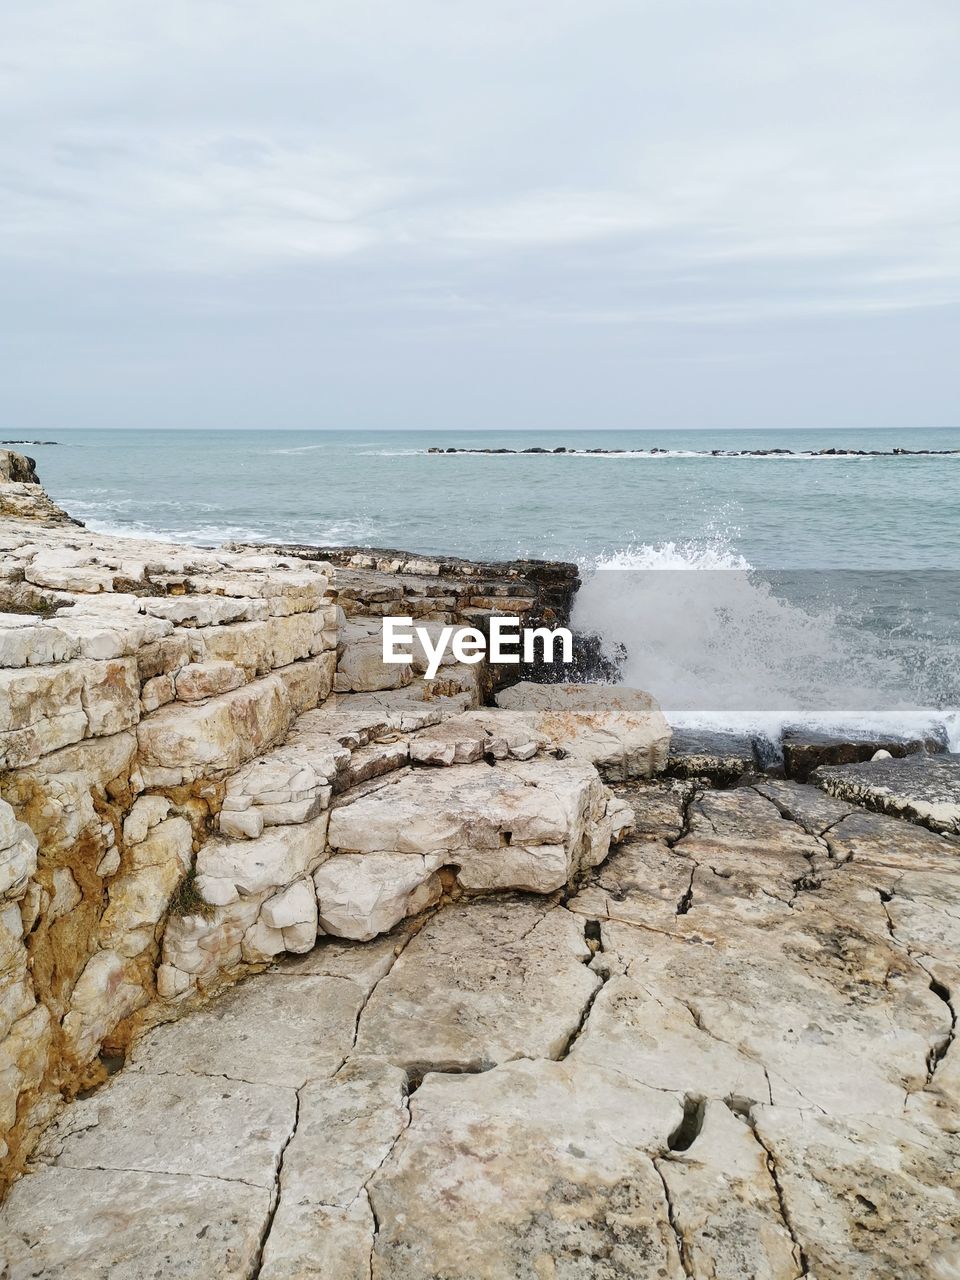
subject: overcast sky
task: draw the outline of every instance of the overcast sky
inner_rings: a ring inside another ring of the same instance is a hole
[[[0,38],[0,435],[78,427],[717,427],[960,425],[957,367],[960,322],[960,3],[950,0],[239,0],[36,0],[2,6]]]

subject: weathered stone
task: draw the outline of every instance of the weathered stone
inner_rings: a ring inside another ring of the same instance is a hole
[[[396,689],[410,684],[414,673],[411,664],[384,663],[383,658],[383,646],[380,621],[372,621],[369,628],[352,620],[338,635],[339,650],[334,689],[337,693],[374,691]]]
[[[80,653],[79,641],[51,622],[27,615],[0,613],[0,668],[10,668],[58,663],[78,657]]]
[[[295,1128],[296,1100],[293,1089],[189,1073],[164,1074],[130,1071],[112,1079],[101,1091],[69,1108],[44,1137],[34,1159],[63,1168],[116,1170],[224,1178],[268,1188],[274,1185],[281,1151]]]
[[[884,751],[884,758],[901,757],[919,752],[941,751],[944,745],[934,737],[905,738],[866,732],[844,736],[807,730],[788,730],[783,734],[781,742],[786,776],[803,784],[818,766],[831,766],[871,761],[879,751]]]
[[[836,798],[917,823],[941,833],[960,834],[960,754],[933,755],[913,755],[903,758],[840,766],[824,766],[814,771],[813,780]]]
[[[264,675],[275,669],[317,656],[330,647],[324,636],[326,617],[322,612],[318,614],[296,614],[285,617],[270,617],[260,621],[240,622],[224,626],[206,627],[199,633],[207,660],[222,660],[238,666],[249,679]]]
[[[666,765],[671,733],[655,700],[643,691],[617,686],[561,684],[538,685],[524,682],[497,693],[498,706],[519,712],[529,717],[534,728],[567,753],[595,764],[604,778],[613,782],[650,776],[663,770]]]
[[[36,870],[38,843],[36,837],[30,827],[18,821],[11,806],[0,799],[0,900],[20,898],[26,890],[29,880]]]
[[[435,1275],[461,1280],[483,1275],[524,1276],[604,1275],[612,1278],[663,1277],[680,1280],[683,1274],[661,1181],[647,1152],[663,1148],[683,1113],[674,1096],[637,1086],[601,1069],[578,1071],[566,1063],[519,1061],[479,1075],[428,1075],[416,1095],[411,1126],[367,1187],[378,1226],[372,1254],[372,1275],[379,1280],[414,1280]]]
[[[814,1111],[763,1105],[754,1112],[757,1133],[768,1151],[789,1212],[791,1227],[803,1251],[808,1272],[823,1277],[894,1276],[908,1280],[949,1276],[956,1268],[960,1221],[960,1138],[918,1128],[895,1116],[834,1117]]]
[[[584,964],[590,955],[580,922],[569,913],[532,899],[512,899],[470,903],[448,908],[430,920],[412,940],[370,998],[361,1018],[357,1041],[357,1052],[383,1055],[417,1075],[429,1070],[478,1070],[519,1057],[559,1057],[575,1031],[601,979]]]
[[[316,918],[316,899],[309,879],[302,879],[294,882],[282,891],[265,902],[260,913],[269,927],[281,930]]]
[[[291,707],[281,681],[274,674],[200,704],[192,705],[177,703],[161,708],[141,722],[137,731],[140,755],[145,778],[153,768],[171,774],[180,782],[231,772],[278,740],[288,730],[292,717]]]
[[[208,840],[197,856],[197,889],[208,902],[225,905],[240,895],[252,895],[282,888],[316,868],[326,857],[327,814],[323,813],[319,817],[298,825],[270,828],[258,839],[247,841]]]
[[[128,874],[117,877],[110,885],[107,906],[101,921],[100,938],[102,945],[126,957],[137,956],[156,941],[157,927],[165,914],[174,889],[192,861],[192,834],[190,825],[184,818],[172,817],[155,826],[148,837],[137,846],[139,865]]]
[[[306,975],[348,978],[358,986],[366,997],[389,970],[415,930],[412,926],[401,925],[389,934],[367,943],[357,943],[321,936],[312,950],[300,956],[283,958],[276,963],[275,971],[285,976]]]
[[[276,668],[276,673],[282,684],[295,714],[299,716],[317,708],[331,693],[337,657],[333,651],[315,657],[298,661]]]
[[[440,879],[434,874],[444,861],[441,855],[392,854],[360,854],[341,854],[324,863],[313,875],[321,928],[328,934],[359,941],[368,941],[392,928],[402,919],[416,914],[438,901],[441,891]]]
[[[762,1063],[746,1055],[735,1046],[713,1038],[699,1026],[690,1008],[679,999],[649,993],[639,981],[615,975],[598,994],[585,1027],[572,1049],[569,1061],[614,1070],[631,1080],[657,1089],[672,1090],[698,1097],[731,1098],[750,1103],[767,1101],[769,1088]]]
[[[695,1133],[683,1136],[683,1143],[656,1162],[671,1204],[671,1220],[679,1237],[688,1274],[723,1280],[738,1280],[750,1276],[773,1280],[795,1280],[804,1273],[803,1259],[784,1219],[776,1184],[769,1169],[767,1153],[754,1134],[747,1120],[720,1101],[708,1100],[698,1106],[692,1099]]]
[[[79,1061],[88,1062],[95,1056],[104,1038],[124,1018],[146,1003],[148,997],[129,962],[113,951],[103,950],[93,955],[84,968],[73,992],[70,1010],[63,1019],[63,1030]]]
[[[702,780],[721,787],[734,785],[743,779],[750,779],[758,775],[760,770],[756,740],[748,735],[707,731],[675,730],[672,736],[666,770],[671,777],[686,780]]]
[[[754,924],[730,919],[725,911],[705,912],[708,927],[698,923],[694,907],[683,917],[685,931],[674,936],[611,922],[601,925],[605,958],[659,999],[672,998],[688,1005],[699,1028],[765,1067],[774,1104],[821,1108],[834,1114],[902,1114],[906,1092],[922,1089],[927,1077],[927,1051],[950,1034],[950,1010],[929,989],[929,977],[909,957],[851,916],[832,917],[825,902],[805,892],[793,908]]]
[[[398,776],[397,781],[332,810],[328,839],[333,849],[342,852],[442,853],[445,863],[457,866],[460,883],[469,888],[518,888],[550,893],[586,867],[602,861],[609,848],[610,826],[603,827],[607,798],[593,768],[581,761],[545,759],[520,762],[506,761],[492,768],[484,764]]]
[[[364,999],[361,987],[346,978],[318,976],[288,976],[278,971],[233,988],[211,1005],[185,1020],[160,1027],[144,1038],[133,1050],[132,1064],[151,1074],[193,1072],[262,1084],[299,1087],[307,1081],[332,1077],[352,1048],[355,1024]]]
[[[215,1178],[108,1170],[47,1167],[15,1185],[3,1209],[4,1235],[0,1255],[10,1276],[38,1280],[89,1280],[93,1276],[113,1276],[127,1280],[155,1280],[161,1258],[164,1280],[195,1280],[199,1276],[217,1276],[218,1280],[248,1280],[258,1256],[261,1236],[270,1216],[271,1194],[266,1188]],[[172,1247],[171,1242],[190,1240],[190,1247]]]
[[[175,683],[177,697],[183,701],[197,701],[231,691],[244,683],[244,676],[242,671],[232,663],[224,661],[209,661],[200,663],[191,663],[185,666],[177,673]]]
[[[345,1207],[333,1207],[312,1202],[303,1196],[295,1205],[282,1196],[264,1250],[257,1280],[318,1280],[327,1276],[342,1280],[370,1280],[370,1257],[376,1226],[366,1191],[361,1189],[352,1203]]]
[[[447,718],[437,725],[420,731],[409,741],[410,760],[416,763],[449,766],[455,764],[472,763],[484,758],[503,759],[509,756],[518,759],[530,759],[547,740],[532,729],[523,716],[495,709],[483,711],[469,711]]]
[[[151,828],[162,822],[168,816],[172,803],[164,796],[141,796],[135,802],[123,824],[123,835],[126,845],[133,845],[145,841]]]
[[[678,927],[678,910],[691,892],[696,864],[663,843],[635,838],[613,852],[587,883],[567,904],[570,910],[596,921],[608,919],[670,931]]]

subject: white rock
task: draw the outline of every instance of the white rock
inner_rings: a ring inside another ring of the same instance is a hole
[[[296,925],[317,921],[317,901],[312,882],[306,878],[294,882],[285,889],[265,902],[261,910],[261,917],[270,928],[283,930]]]
[[[235,664],[225,661],[208,661],[199,663],[191,663],[185,666],[177,673],[175,683],[177,697],[183,701],[197,701],[228,692],[244,684],[244,674]]]
[[[321,929],[332,935],[366,942],[390,929],[402,919],[423,910],[439,898],[441,886],[438,878],[434,873],[444,860],[438,855],[420,856],[414,854],[368,853],[360,855],[341,855],[329,860],[313,874]]]
[[[566,684],[537,684],[523,682],[496,694],[497,705],[526,715],[535,729],[569,754],[594,762],[604,779],[614,781],[651,776],[666,767],[671,732],[655,700],[646,692],[621,686]]]
[[[0,799],[0,898],[19,898],[26,890],[28,882],[35,872],[37,865],[38,841],[30,827],[18,821],[12,807]]]

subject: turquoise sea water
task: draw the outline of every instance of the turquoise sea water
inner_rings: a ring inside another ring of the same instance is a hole
[[[574,621],[624,658],[624,679],[653,691],[675,722],[774,729],[785,724],[880,724],[909,731],[930,724],[945,725],[955,750],[960,740],[960,457],[919,456],[715,458],[710,449],[960,449],[960,429],[898,431],[381,433],[260,431],[64,431],[57,446],[28,446],[50,495],[96,530],[215,545],[226,540],[297,541],[325,545],[359,544],[485,558],[528,556],[575,560],[584,573]],[[558,447],[620,450],[615,456],[428,454],[429,447]],[[629,456],[628,450],[668,449],[664,456]]]
[[[617,457],[427,455],[426,448],[435,446],[663,448],[678,451],[749,448],[960,448],[960,429],[899,431],[495,432],[472,433],[229,431],[71,431],[61,433],[59,447],[31,447],[50,494],[95,529],[167,536],[208,543],[237,538],[379,545],[476,557],[525,555],[586,561],[633,547],[707,543],[741,555],[752,565],[774,568],[960,568],[960,457],[803,458]]]

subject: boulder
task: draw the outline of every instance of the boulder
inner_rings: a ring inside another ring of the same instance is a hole
[[[650,777],[664,769],[667,763],[671,732],[655,700],[645,692],[620,686],[563,684],[535,684],[524,682],[499,692],[496,696],[498,706],[524,714],[537,732],[542,734],[556,747],[575,757],[593,763],[606,780],[623,781],[631,778]]]

